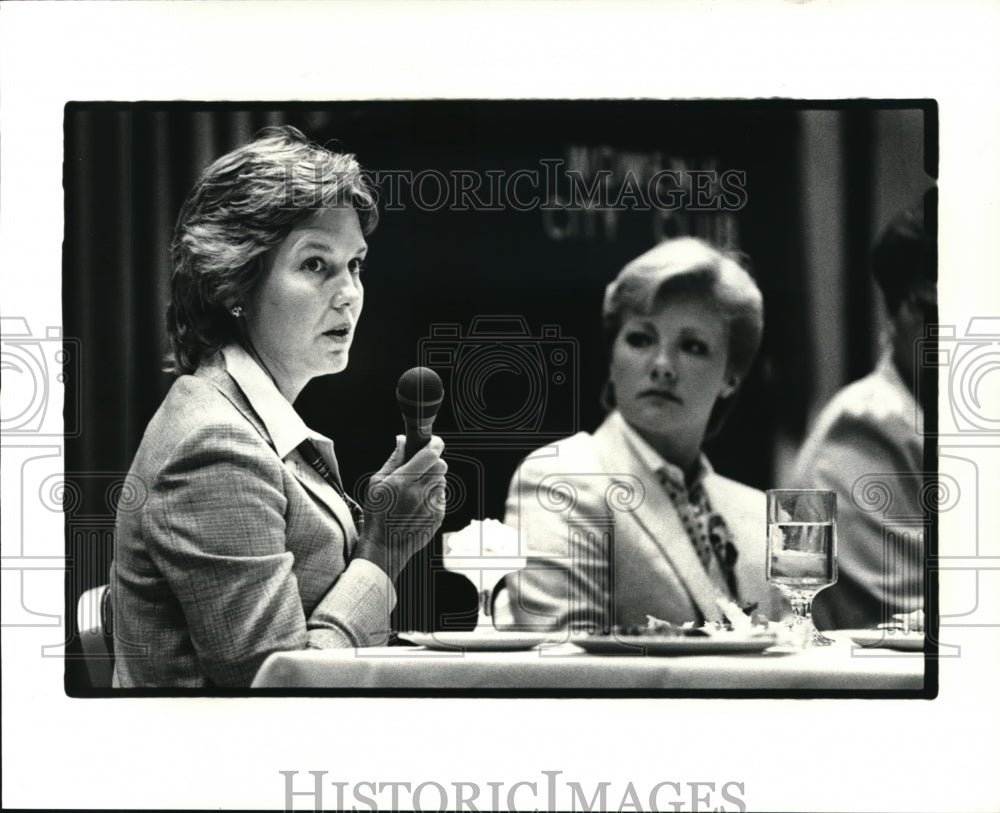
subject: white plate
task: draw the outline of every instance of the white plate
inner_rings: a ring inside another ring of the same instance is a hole
[[[399,637],[412,643],[431,649],[452,651],[462,649],[473,651],[510,651],[531,649],[552,637],[546,633],[531,633],[496,631],[440,631],[436,632],[400,632]]]
[[[836,631],[848,637],[858,646],[866,648],[884,648],[907,651],[923,651],[925,638],[924,632],[903,632],[899,630],[858,630],[842,630]]]
[[[770,633],[761,633],[748,636],[726,634],[704,637],[633,635],[594,635],[573,639],[573,643],[592,653],[599,654],[668,655],[666,656],[760,652],[774,645],[778,637]]]

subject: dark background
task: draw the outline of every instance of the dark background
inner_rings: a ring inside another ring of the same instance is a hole
[[[66,406],[80,409],[80,433],[66,439],[67,481],[77,485],[79,498],[67,515],[69,633],[75,626],[75,600],[83,590],[106,581],[113,543],[113,513],[107,504],[108,485],[127,471],[144,429],[172,381],[162,370],[171,228],[182,201],[203,167],[268,125],[292,123],[320,144],[335,139],[370,171],[542,171],[542,159],[611,172],[613,189],[627,167],[738,170],[746,173],[746,205],[736,212],[558,211],[503,206],[501,211],[422,210],[404,190],[400,210],[383,211],[378,229],[370,235],[365,304],[347,372],[311,382],[295,405],[308,424],[334,439],[346,486],[355,491],[387,458],[401,424],[394,397],[395,380],[411,365],[433,365],[446,381],[446,403],[435,429],[448,443],[450,501],[442,532],[461,529],[472,519],[502,518],[507,484],[519,459],[544,443],[579,430],[592,431],[604,416],[598,398],[608,364],[599,326],[602,290],[626,262],[667,236],[690,233],[723,240],[747,254],[765,299],[766,325],[762,350],[729,422],[706,450],[717,471],[763,489],[775,485],[814,413],[837,387],[869,372],[877,352],[878,309],[866,264],[871,241],[893,211],[913,202],[936,172],[936,109],[930,102],[854,103],[599,101],[550,102],[418,101],[293,105],[69,104],[65,115],[64,335],[80,340],[81,356],[68,370]],[[475,623],[475,595],[467,581],[440,570],[440,536],[400,577],[396,629],[435,628]],[[87,685],[83,671],[73,659],[67,660],[67,689]]]

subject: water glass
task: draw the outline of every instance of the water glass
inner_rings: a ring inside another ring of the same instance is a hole
[[[792,626],[795,637],[804,647],[831,644],[832,640],[822,635],[814,626],[811,615],[811,605],[816,593],[837,582],[836,492],[824,490],[775,489],[767,491],[767,546],[766,575],[768,582],[777,586],[790,601],[794,615]]]

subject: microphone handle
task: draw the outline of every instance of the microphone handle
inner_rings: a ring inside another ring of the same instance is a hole
[[[405,426],[405,432],[404,463],[408,462],[412,457],[429,443],[432,433],[433,419],[424,423],[419,423],[415,420],[404,420]]]

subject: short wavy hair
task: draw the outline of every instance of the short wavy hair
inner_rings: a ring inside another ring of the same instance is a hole
[[[872,272],[883,294],[888,314],[895,316],[914,288],[922,283],[937,283],[937,237],[936,232],[938,193],[936,188],[931,188],[921,202],[894,217],[880,235],[872,250]]]
[[[605,345],[610,359],[614,344],[628,315],[651,315],[670,301],[685,296],[696,296],[711,301],[725,320],[728,335],[727,374],[742,381],[749,371],[760,347],[764,323],[763,296],[747,269],[748,259],[740,254],[725,252],[698,238],[682,237],[666,240],[627,264],[606,289],[602,309]],[[716,402],[708,423],[706,437],[711,438],[720,430],[734,403],[735,393]],[[613,388],[608,380],[602,394],[602,401],[607,410],[615,407]]]
[[[217,159],[201,175],[180,210],[171,245],[172,273],[170,303],[167,310],[167,327],[171,350],[167,358],[167,370],[177,374],[192,373],[204,359],[239,337],[238,323],[229,311],[234,304],[244,302],[261,277],[263,253],[280,243],[295,226],[322,208],[352,205],[358,213],[362,230],[367,236],[374,228],[378,219],[375,196],[353,154],[336,152],[309,141],[303,133],[290,125],[263,129],[252,141]]]

